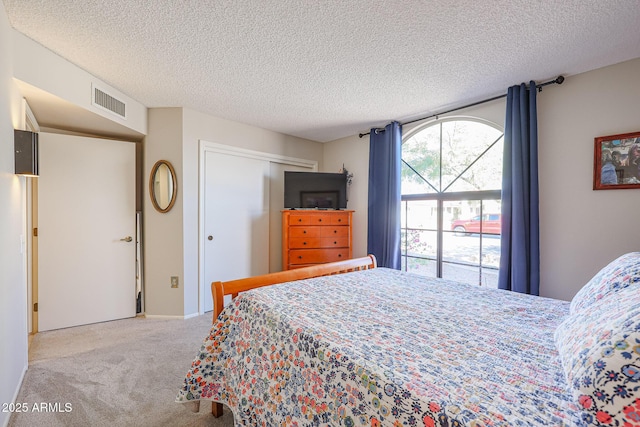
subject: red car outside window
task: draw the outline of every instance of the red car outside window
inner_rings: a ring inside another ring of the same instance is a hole
[[[452,221],[451,229],[458,234],[464,234],[479,233],[481,232],[487,234],[500,234],[501,230],[501,214],[482,214],[482,221],[479,215],[469,219],[460,219]]]

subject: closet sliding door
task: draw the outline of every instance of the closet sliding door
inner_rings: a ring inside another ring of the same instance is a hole
[[[267,273],[269,268],[269,161],[208,151],[205,156],[204,233],[204,269],[205,283],[228,280]],[[205,294],[204,311],[211,311],[213,307],[211,293]]]
[[[200,154],[200,191],[201,196],[200,223],[200,313],[212,311],[213,303],[210,287],[213,281],[223,281],[264,274],[281,269],[281,211],[283,207],[283,176],[285,170],[317,170],[317,162],[274,155],[205,141],[201,141]]]

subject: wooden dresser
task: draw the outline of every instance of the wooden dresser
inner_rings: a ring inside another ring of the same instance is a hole
[[[282,224],[283,270],[287,270],[311,265],[344,260],[352,258],[352,218],[354,210],[284,210],[282,214]]]

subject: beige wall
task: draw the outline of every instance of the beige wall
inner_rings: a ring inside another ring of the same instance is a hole
[[[184,286],[183,240],[182,231],[183,213],[181,207],[184,199],[185,187],[182,177],[183,168],[181,143],[182,139],[182,108],[157,108],[148,110],[148,133],[144,141],[143,204],[144,277],[145,311],[148,315],[184,316]],[[173,165],[177,175],[177,196],[174,208],[166,213],[159,213],[153,207],[149,196],[148,185],[151,169],[158,160],[167,160]],[[179,276],[181,286],[177,289],[170,287],[170,276]]]
[[[631,223],[640,202],[635,190],[591,191],[593,137],[638,130],[637,107],[640,90],[635,80],[640,70],[640,59],[567,78],[563,85],[546,88],[539,97],[542,273],[542,295],[569,299],[598,268],[619,254],[638,248]],[[135,106],[135,129],[149,134],[145,141],[143,184],[143,203],[145,215],[146,309],[149,314],[181,316],[197,313],[198,270],[198,141],[202,139],[223,144],[281,155],[319,161],[319,171],[338,171],[343,165],[355,175],[349,191],[349,208],[356,210],[354,234],[355,255],[364,255],[366,251],[367,187],[368,173],[368,138],[349,137],[324,144],[304,140],[180,108],[152,109],[146,117],[144,107],[132,101]],[[0,159],[0,225],[9,228],[0,240],[0,262],[3,292],[23,292],[22,288],[8,285],[16,280],[24,282],[23,257],[19,250],[24,227],[24,179],[13,176],[11,130],[19,120],[20,100],[12,77],[17,77],[87,109],[92,109],[84,95],[86,87],[92,80],[90,76],[9,27],[4,8],[0,8],[1,53],[4,59],[0,67],[1,82],[0,131],[3,135],[0,148],[6,152]],[[169,214],[158,214],[151,206],[146,189],[150,169],[158,159],[170,159],[178,173],[178,198],[176,206]],[[503,100],[455,114],[481,117],[502,125],[504,113]],[[177,290],[169,288],[169,276],[179,275],[181,287]],[[43,61],[56,72],[42,74]],[[12,310],[26,309],[19,304],[11,303]]]
[[[636,82],[640,72],[640,58],[567,78],[563,84],[545,88],[538,95],[539,162],[541,249],[541,295],[568,300],[603,266],[616,257],[626,252],[640,250],[640,233],[635,225],[640,207],[640,190],[624,190],[592,191],[594,137],[640,131],[640,85]],[[352,193],[357,192],[359,196],[350,196],[349,207],[357,211],[354,235],[364,239],[354,244],[357,255],[362,255],[366,248],[368,137],[361,139],[356,136],[325,144],[324,165],[332,170],[343,163],[355,174]],[[455,113],[459,115],[480,117],[504,127],[505,103],[503,99]],[[411,129],[406,125],[403,130],[405,134]]]
[[[640,250],[640,233],[637,223],[640,210],[640,189],[592,191],[594,137],[640,131],[640,86],[637,81],[640,74],[640,58],[619,64],[567,78],[563,85],[543,90],[539,97],[538,112],[539,125],[541,253],[541,291],[542,295],[569,300],[600,268],[619,255],[627,252]]]
[[[27,364],[27,298],[25,273],[26,263],[22,248],[22,242],[25,237],[25,178],[14,175],[14,164],[13,129],[19,127],[21,122],[21,100],[13,80],[12,49],[12,34],[4,8],[0,2],[0,80],[0,344],[0,402],[5,403],[13,402],[18,393]],[[0,425],[7,425],[10,413],[0,412]]]
[[[145,141],[145,175],[148,179],[151,167],[157,159],[165,158],[172,161],[178,176],[178,196],[175,207],[168,214],[161,214],[155,211],[145,195],[145,273],[146,311],[149,315],[172,316],[189,316],[198,313],[199,271],[198,253],[199,211],[199,141],[201,140],[283,156],[312,160],[322,163],[322,144],[207,115],[193,110],[178,108],[149,110],[148,135]],[[180,275],[180,289],[170,289],[169,280],[170,275]]]
[[[361,138],[356,135],[330,142],[324,144],[323,163],[322,172],[339,172],[343,166],[353,175],[352,182],[347,191],[348,195],[347,208],[355,211],[353,217],[353,257],[367,256],[367,219],[368,197],[368,176],[369,136]]]

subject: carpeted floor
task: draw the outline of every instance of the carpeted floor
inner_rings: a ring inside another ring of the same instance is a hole
[[[225,415],[217,420],[211,415],[209,402],[202,402],[200,413],[194,411],[195,404],[173,403],[189,367],[210,327],[212,317],[207,314],[186,320],[165,320],[134,318],[40,333],[35,335],[30,348],[29,367],[16,402],[28,411],[24,413],[13,413],[9,423],[9,427],[70,426],[201,426],[224,427],[233,426],[233,418],[229,409],[225,407]]]

